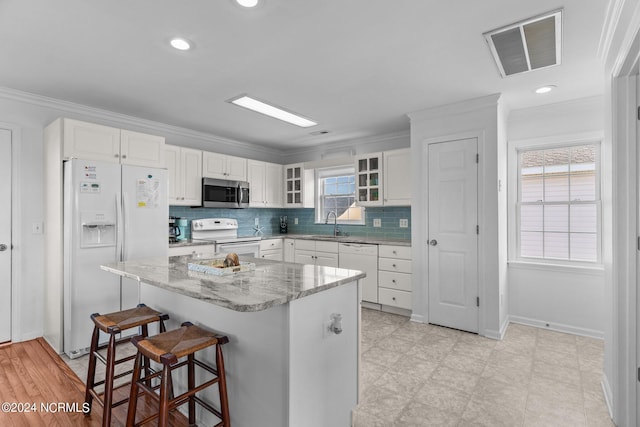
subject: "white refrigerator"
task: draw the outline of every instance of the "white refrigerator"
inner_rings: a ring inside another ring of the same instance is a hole
[[[110,263],[154,256],[168,256],[168,190],[166,170],[96,161],[74,159],[64,163],[64,246],[63,341],[64,351],[71,359],[86,354],[90,345],[93,323],[89,316],[93,313],[104,314],[135,307],[139,302],[139,284],[134,280],[123,278],[100,269],[100,265]],[[100,341],[105,341],[107,337],[103,335]]]

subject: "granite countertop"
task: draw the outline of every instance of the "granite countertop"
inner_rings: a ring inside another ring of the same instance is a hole
[[[282,239],[286,238],[306,240],[311,240],[334,241],[341,243],[382,244],[404,246],[411,246],[411,240],[407,239],[399,239],[376,237],[350,236],[345,236],[343,235],[335,237],[331,235],[288,234],[275,234],[271,235],[262,235],[261,239],[273,239],[278,238]],[[188,239],[169,244],[170,248],[178,247],[204,245],[207,244],[215,244],[211,241],[196,240]]]
[[[189,255],[183,256],[157,257],[114,263],[100,266],[103,270],[230,309],[242,312],[260,311],[276,306],[365,277],[365,273],[356,270],[291,263],[244,257],[241,261],[248,261],[256,264],[255,270],[237,273],[227,276],[219,276],[189,271],[186,265],[193,260],[202,261],[207,259]]]

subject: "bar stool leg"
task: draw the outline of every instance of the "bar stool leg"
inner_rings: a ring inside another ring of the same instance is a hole
[[[221,410],[222,419],[224,427],[230,427],[230,416],[229,412],[227,391],[225,370],[223,356],[222,351],[222,347],[219,343],[216,346],[216,368],[218,372],[218,376],[219,380],[218,383],[220,400]]]
[[[195,390],[195,374],[194,355],[189,353],[187,366],[188,368],[188,390]],[[189,424],[193,426],[196,422],[195,405],[195,395],[190,395],[188,402],[188,408]]]
[[[99,336],[99,329],[95,326],[92,335],[89,357],[89,361],[88,372],[86,382],[85,399],[85,403],[88,403],[88,411],[84,413],[87,417],[91,412],[93,398],[90,392],[93,389],[95,381],[96,359],[94,352],[97,351]]]
[[[170,375],[171,377],[170,368],[168,365],[164,365],[163,368],[161,380],[159,410],[158,427],[168,427],[169,409],[169,400],[171,391],[170,388]]]
[[[129,399],[128,406],[127,419],[126,426],[130,427],[135,425],[135,419],[137,407],[138,389],[138,380],[140,379],[141,369],[141,361],[142,356],[140,352],[138,352],[135,358]]]
[[[103,422],[103,426],[111,426],[111,409],[112,402],[115,360],[116,338],[115,333],[111,333],[107,351],[107,360],[105,380],[104,395]]]

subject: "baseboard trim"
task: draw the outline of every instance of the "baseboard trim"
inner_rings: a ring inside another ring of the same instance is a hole
[[[613,399],[611,390],[607,376],[603,373],[603,378],[601,382],[601,386],[603,391],[605,401],[610,417],[613,421]]]
[[[427,323],[424,316],[423,315],[413,314],[412,313],[410,320],[414,322],[421,323]]]
[[[593,338],[602,339],[604,338],[604,333],[600,331],[557,323],[547,322],[542,320],[527,318],[526,317],[510,315],[509,318],[509,322],[515,323],[561,332]]]

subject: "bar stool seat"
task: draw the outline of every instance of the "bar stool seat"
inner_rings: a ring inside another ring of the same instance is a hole
[[[134,364],[133,375],[127,420],[127,426],[138,426],[157,418],[159,427],[167,426],[170,411],[188,402],[189,425],[195,425],[195,404],[198,403],[221,420],[216,426],[230,427],[230,420],[222,346],[229,342],[228,338],[194,325],[190,322],[186,322],[178,329],[146,338],[142,336],[133,337],[131,341],[138,350]],[[146,394],[159,403],[158,414],[154,414],[136,423],[137,397]],[[186,365],[188,371],[187,392],[173,398],[171,372]],[[220,410],[216,409],[195,394],[214,384],[218,384]],[[195,358],[194,353],[215,345],[216,363],[215,368]],[[162,371],[150,374],[141,379],[142,361],[146,357],[162,365]],[[213,378],[196,387],[195,383],[195,365],[213,374]],[[159,386],[151,387],[150,380],[159,376],[161,380]],[[188,358],[180,363],[179,358]]]
[[[148,324],[159,322],[159,332],[165,332],[164,320],[168,320],[169,316],[152,309],[144,304],[140,304],[135,308],[102,315],[95,313],[90,316],[94,324],[89,357],[89,362],[85,395],[85,400],[89,408],[85,415],[90,415],[93,398],[103,406],[102,426],[111,426],[111,409],[127,402],[128,397],[114,403],[113,400],[114,380],[131,374],[133,369],[115,375],[115,366],[134,359],[136,355],[132,355],[116,360],[116,346],[130,342],[130,337],[116,339],[116,335],[122,332],[133,328],[140,327],[142,336],[148,336]],[[96,363],[97,359],[106,365],[105,380],[95,382]],[[110,335],[108,343],[99,346],[99,339],[100,331]],[[102,396],[96,391],[96,387],[104,384],[104,392]],[[150,373],[149,362],[147,358],[144,362],[145,371]],[[107,348],[107,353],[105,358],[99,351]],[[122,386],[130,384],[125,382]]]

